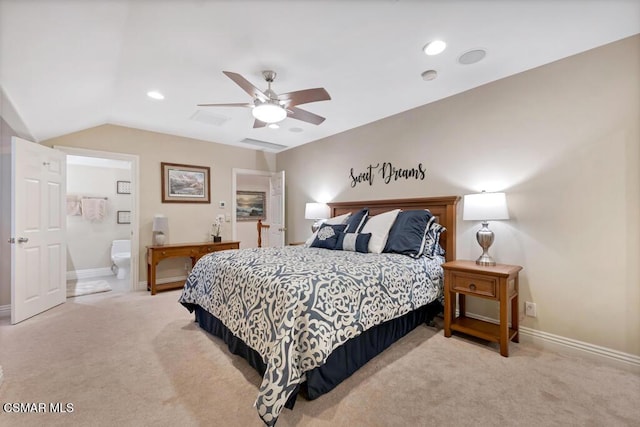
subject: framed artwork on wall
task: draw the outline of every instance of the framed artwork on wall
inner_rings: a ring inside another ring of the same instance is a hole
[[[210,203],[210,167],[169,163],[161,162],[161,169],[162,193],[162,203]]]
[[[131,182],[129,181],[117,181],[117,194],[131,194]]]
[[[131,211],[117,211],[117,223],[120,224],[130,224],[131,222]]]
[[[265,219],[266,205],[266,192],[252,191],[236,191],[236,220],[240,221],[263,220]]]

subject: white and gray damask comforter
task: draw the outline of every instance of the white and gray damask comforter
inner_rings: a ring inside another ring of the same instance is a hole
[[[333,350],[369,328],[405,314],[433,301],[442,295],[442,257],[416,259],[400,254],[370,254],[293,246],[280,248],[247,249],[215,252],[200,259],[189,276],[179,302],[199,305],[217,318],[236,336],[261,355],[267,367],[256,402],[258,413],[266,425],[273,425],[287,400],[298,384],[305,381],[305,372],[322,365]]]

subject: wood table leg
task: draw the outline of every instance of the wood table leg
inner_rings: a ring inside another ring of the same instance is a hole
[[[500,295],[500,303],[499,301],[500,308],[500,354],[505,357],[508,357],[509,353],[509,331],[508,312],[508,308],[507,285],[506,280],[500,279],[499,289]]]

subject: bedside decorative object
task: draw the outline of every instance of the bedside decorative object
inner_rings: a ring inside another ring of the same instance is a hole
[[[482,227],[476,234],[477,241],[484,251],[476,261],[476,264],[492,266],[497,264],[489,254],[488,250],[494,241],[494,234],[488,227],[488,220],[502,220],[509,219],[505,193],[489,193],[484,192],[477,194],[464,195],[464,199],[463,220],[478,220],[482,221]]]
[[[306,203],[305,210],[305,219],[311,219],[315,220],[315,221],[311,228],[312,232],[316,232],[322,224],[330,215],[330,209],[328,205],[323,203]]]
[[[509,341],[519,342],[519,272],[523,267],[515,265],[498,264],[494,266],[480,266],[472,261],[455,260],[442,264],[445,273],[444,284],[444,297],[445,301],[444,316],[444,336],[449,338],[454,330],[487,340],[499,343],[501,356],[508,357],[509,351]],[[499,305],[499,323],[495,324],[466,316],[466,296],[478,297],[498,301]],[[455,316],[457,299],[459,299],[459,316]],[[511,326],[508,320],[509,308],[511,312]]]
[[[159,246],[163,246],[166,242],[166,235],[168,232],[168,219],[165,215],[157,214],[154,216],[152,229],[153,233],[153,239],[154,245]]]

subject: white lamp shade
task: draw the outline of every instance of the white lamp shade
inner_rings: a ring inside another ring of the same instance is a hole
[[[152,231],[155,232],[161,232],[166,234],[168,231],[168,218],[162,215],[155,215],[153,219],[153,226]]]
[[[268,102],[255,106],[252,110],[252,115],[258,120],[265,123],[276,123],[284,120],[287,116],[286,110],[277,104]]]
[[[490,220],[502,220],[509,219],[505,193],[484,193],[465,195],[464,199],[463,220],[479,220],[483,221]]]
[[[330,208],[327,204],[321,203],[306,203],[305,212],[305,219],[314,219],[316,220],[321,219],[325,219],[329,218],[330,214]]]

